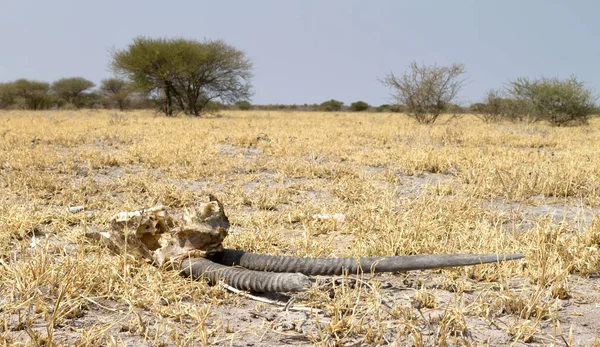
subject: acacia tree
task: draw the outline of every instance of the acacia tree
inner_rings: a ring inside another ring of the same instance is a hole
[[[485,95],[482,103],[472,105],[471,109],[476,112],[475,116],[481,119],[486,123],[494,123],[498,122],[502,119],[504,112],[504,100],[502,99],[501,92],[497,90],[492,89],[487,91]]]
[[[48,94],[50,86],[47,82],[21,79],[5,84],[5,88],[7,95],[7,99],[12,101],[18,107],[22,107],[33,110],[38,110],[48,108],[50,105],[50,98]]]
[[[547,120],[551,125],[558,126],[586,124],[590,116],[595,109],[595,102],[597,97],[590,89],[586,88],[584,83],[573,76],[568,79],[562,80],[558,78],[543,78],[532,80],[522,77],[510,82],[507,87],[508,91],[518,100],[528,103],[538,119]]]
[[[93,82],[81,77],[72,77],[70,78],[62,78],[52,83],[51,89],[58,99],[64,103],[73,105],[79,108],[84,106],[87,100],[85,94],[92,89],[95,85]]]
[[[127,108],[129,101],[129,96],[131,93],[131,89],[128,82],[122,79],[116,78],[111,78],[102,80],[99,90],[102,97],[104,97],[106,102],[110,104],[116,104],[121,111]]]
[[[200,41],[181,39],[155,39],[138,37],[125,49],[114,52],[112,65],[115,72],[130,79],[137,88],[160,101],[162,110],[166,115],[171,116],[178,112],[199,116],[204,107],[212,100],[231,103],[241,100],[248,100],[251,95],[251,84],[250,84],[252,64],[243,52],[221,41]]]
[[[11,83],[0,83],[0,108],[4,109],[12,107],[15,102],[15,97],[14,93],[12,89]]]
[[[463,64],[454,64],[450,66],[434,66],[419,65],[415,62],[412,62],[409,71],[405,73],[401,76],[397,76],[392,73],[387,74],[380,82],[393,90],[393,95],[396,99],[398,104],[406,107],[408,115],[416,119],[420,123],[429,124],[434,123],[440,114],[444,112],[455,98],[463,86],[465,80],[461,78],[465,72],[465,68]]]

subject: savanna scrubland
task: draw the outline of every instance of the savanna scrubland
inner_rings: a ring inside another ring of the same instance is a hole
[[[434,125],[421,125],[402,114],[324,112],[223,111],[218,115],[199,118],[157,116],[153,111],[0,111],[0,338],[3,344],[46,345],[325,345],[599,345],[600,265],[600,120],[592,119],[586,127],[554,127],[541,123],[513,123],[485,124],[473,116],[442,116]],[[232,225],[224,246],[262,253],[322,257],[451,253],[525,253],[523,260],[498,264],[381,275],[325,279],[307,293],[267,295],[271,300],[293,303],[285,307],[259,302],[149,264],[112,253],[84,235],[90,230],[103,230],[114,213],[161,204],[174,209],[192,206],[211,192],[223,202]],[[343,214],[344,220],[313,218],[319,214]],[[84,212],[70,213],[67,207],[85,205]]]

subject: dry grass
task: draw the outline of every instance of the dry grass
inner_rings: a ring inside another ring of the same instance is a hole
[[[420,126],[402,115],[270,112],[225,112],[222,116],[199,119],[159,117],[149,112],[76,111],[68,112],[0,112],[0,341],[4,344],[46,345],[116,345],[135,344],[172,345],[245,344],[379,345],[388,343],[422,345],[600,344],[597,308],[600,302],[600,159],[600,123],[596,119],[589,127],[565,128],[518,124],[487,125],[469,117],[443,120],[434,126]],[[438,253],[526,253],[525,261],[455,269],[337,279],[296,297],[296,302],[316,309],[313,313],[289,312],[228,293],[222,289],[110,253],[83,237],[87,228],[103,228],[113,213],[162,203],[173,209],[192,204],[212,192],[225,204],[233,225],[225,246],[264,253],[309,256],[396,255]],[[316,220],[311,215],[343,213],[346,221]],[[65,211],[66,206],[85,205],[86,211],[74,215]]]

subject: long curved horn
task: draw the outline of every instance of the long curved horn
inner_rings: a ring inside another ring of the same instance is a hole
[[[184,275],[193,277],[194,278],[205,277],[212,283],[216,283],[221,279],[234,288],[256,292],[298,292],[308,290],[312,284],[308,277],[299,273],[278,273],[254,271],[241,268],[230,267],[215,263],[205,258],[194,258],[190,259],[186,259],[181,263],[180,268]]]
[[[215,262],[229,266],[240,266],[247,269],[261,271],[301,273],[307,275],[340,275],[346,271],[350,273],[391,272],[419,270],[460,266],[476,265],[524,258],[524,254],[446,254],[376,257],[346,258],[304,258],[256,254],[237,250],[225,249],[223,253],[219,253],[211,259]]]

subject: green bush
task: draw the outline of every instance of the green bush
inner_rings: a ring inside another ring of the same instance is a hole
[[[370,106],[369,104],[363,101],[359,101],[352,103],[350,106],[351,110],[355,112],[359,112],[367,110]]]
[[[128,107],[130,103],[130,96],[133,91],[132,86],[126,81],[122,79],[116,78],[109,78],[101,81],[101,85],[99,89],[100,95],[102,98],[102,102],[105,108],[118,107],[122,111]]]
[[[35,81],[23,79],[4,84],[5,101],[12,103],[6,107],[15,108],[37,110],[50,108],[52,104],[52,99],[49,94],[50,86],[48,83],[40,81]]]
[[[235,103],[235,106],[240,110],[251,110],[252,108],[252,106],[250,102],[246,101],[239,101]]]
[[[401,113],[405,111],[405,109],[403,105],[395,105],[383,104],[379,106],[376,109],[377,112],[384,112]]]
[[[72,77],[70,78],[62,78],[52,83],[51,90],[61,104],[71,104],[78,108],[89,107],[89,97],[85,95],[96,85],[92,82],[82,77]]]
[[[334,111],[340,111],[343,105],[343,102],[332,99],[331,100],[321,103],[318,108],[321,111],[331,112]]]
[[[483,103],[479,102],[480,103],[474,103],[469,106],[469,112],[473,114],[481,113],[484,112],[486,105],[487,104]]]
[[[469,108],[469,112],[487,123],[492,123],[504,120],[514,122],[527,121],[531,122],[536,120],[530,105],[527,101],[515,99],[498,97],[490,97],[489,93],[486,99],[487,103],[474,103]]]
[[[202,111],[206,113],[214,113],[226,108],[221,102],[211,100],[210,102],[209,100],[203,108]]]
[[[5,109],[10,108],[14,105],[15,101],[15,96],[10,84],[11,83],[0,83],[0,108]]]
[[[450,103],[447,106],[446,111],[444,112],[450,113],[455,115],[459,114],[463,114],[466,113],[466,109],[458,104]]]
[[[551,78],[542,78],[534,80],[521,77],[509,83],[508,91],[518,100],[523,101],[529,104],[530,108],[537,120],[543,120],[547,121],[554,126],[561,126],[586,124],[595,108],[595,101],[597,98],[590,89],[586,88],[584,82],[580,81],[575,77],[571,77],[567,79]]]
[[[500,96],[500,92],[496,90],[488,90],[484,98],[484,102],[476,104],[470,106],[470,111],[474,111],[475,115],[486,123],[492,123],[499,122],[502,118],[504,111],[505,106],[503,100]]]

